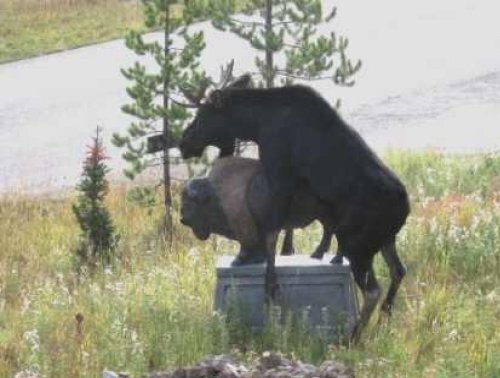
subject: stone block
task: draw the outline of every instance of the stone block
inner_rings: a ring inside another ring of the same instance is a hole
[[[309,326],[325,335],[338,336],[352,330],[359,314],[359,307],[354,283],[348,261],[344,260],[343,264],[332,265],[329,262],[333,255],[326,255],[322,261],[317,260],[304,255],[277,256],[276,261],[277,280],[278,286],[275,305],[280,308],[281,322],[285,322],[291,313],[305,320]],[[217,282],[214,305],[215,309],[224,313],[232,306],[238,306],[240,314],[244,314],[244,321],[251,329],[258,330],[264,327],[266,318],[265,303],[265,264],[255,264],[232,267],[231,262],[234,256],[223,256],[218,259],[217,270]]]

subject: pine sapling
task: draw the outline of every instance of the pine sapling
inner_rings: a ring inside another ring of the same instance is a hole
[[[100,135],[100,129],[98,126],[95,137],[92,139],[92,143],[88,148],[87,155],[83,165],[83,170],[80,182],[77,186],[77,189],[80,193],[75,204],[73,206],[73,210],[81,230],[81,239],[77,250],[78,266],[86,264],[95,267],[99,261],[106,264],[110,262],[111,255],[115,248],[118,238],[114,228],[111,216],[105,205],[105,197],[108,191],[108,183],[106,176],[109,170],[105,163],[106,157],[105,152]]]

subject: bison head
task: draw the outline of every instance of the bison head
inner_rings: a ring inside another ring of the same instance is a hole
[[[206,179],[192,179],[187,183],[182,192],[181,217],[181,223],[190,227],[197,238],[201,240],[205,240],[210,236],[211,230],[209,226],[209,218],[211,217],[209,204],[213,200],[215,195],[211,183]]]

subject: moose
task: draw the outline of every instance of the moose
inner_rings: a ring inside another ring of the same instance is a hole
[[[270,189],[271,206],[266,209],[263,226],[268,236],[279,231],[285,223],[294,192],[299,182],[305,182],[315,196],[328,205],[332,220],[336,220],[335,231],[340,253],[348,258],[355,281],[363,294],[364,302],[352,336],[356,341],[372,314],[381,296],[381,290],[374,273],[373,260],[376,253],[380,251],[390,270],[391,282],[381,310],[390,315],[396,294],[406,270],[397,253],[395,242],[397,234],[405,223],[410,211],[409,201],[405,186],[398,178],[375,154],[356,131],[344,121],[330,104],[310,87],[299,85],[268,89],[256,88],[246,88],[251,79],[248,74],[238,78],[238,87],[218,89],[211,92],[199,106],[194,119],[184,132],[180,144],[181,155],[185,158],[201,155],[205,147],[218,141],[228,141],[237,139],[253,141],[258,145],[264,174]],[[268,237],[266,244],[268,259],[266,274],[266,289],[272,299],[276,287],[274,266],[275,246],[273,237]]]
[[[219,234],[239,242],[241,247],[240,252],[231,265],[241,265],[251,263],[258,263],[266,261],[265,246],[266,236],[262,226],[264,222],[265,211],[270,205],[270,190],[259,160],[239,157],[224,157],[216,160],[207,178],[195,178],[187,182],[182,192],[181,215],[181,223],[190,227],[199,239],[204,240],[212,233]],[[291,207],[284,226],[292,229],[305,227],[318,218],[325,231],[322,239],[312,257],[321,259],[329,248],[334,231],[334,220],[330,218],[330,213],[327,206],[310,192],[309,188],[304,183],[300,183],[293,194]]]
[[[180,88],[185,98],[189,100],[190,104],[183,103],[182,106],[190,108],[197,108],[201,105],[201,101],[208,87],[212,85],[218,89],[242,89],[247,88],[251,85],[251,81],[243,77],[239,80],[234,80],[232,73],[234,66],[234,59],[225,68],[221,66],[219,82],[216,83],[209,79],[202,80],[198,88]],[[237,142],[237,138],[216,138],[209,140],[207,145],[219,148],[219,158],[231,156],[235,154]],[[311,257],[321,259],[330,246],[332,235],[331,231],[324,227],[322,239],[315,252]],[[293,226],[286,227],[281,252],[282,255],[293,255],[295,252],[293,237]],[[200,156],[204,150],[195,153],[194,156]],[[336,260],[342,261],[339,255]]]

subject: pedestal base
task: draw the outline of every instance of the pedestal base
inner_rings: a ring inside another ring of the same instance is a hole
[[[326,255],[322,261],[316,260],[304,255],[276,256],[276,267],[278,288],[275,303],[281,310],[281,323],[285,322],[290,313],[298,316],[314,329],[319,331],[324,335],[338,336],[342,334],[350,333],[357,319],[359,310],[355,287],[347,260],[342,264],[330,265],[331,255]],[[243,320],[250,328],[258,330],[264,327],[266,318],[265,303],[265,264],[259,264],[231,267],[232,256],[224,256],[218,259],[217,270],[217,284],[215,296],[215,309],[222,312],[227,313],[231,306],[238,306],[238,313],[244,316]]]

